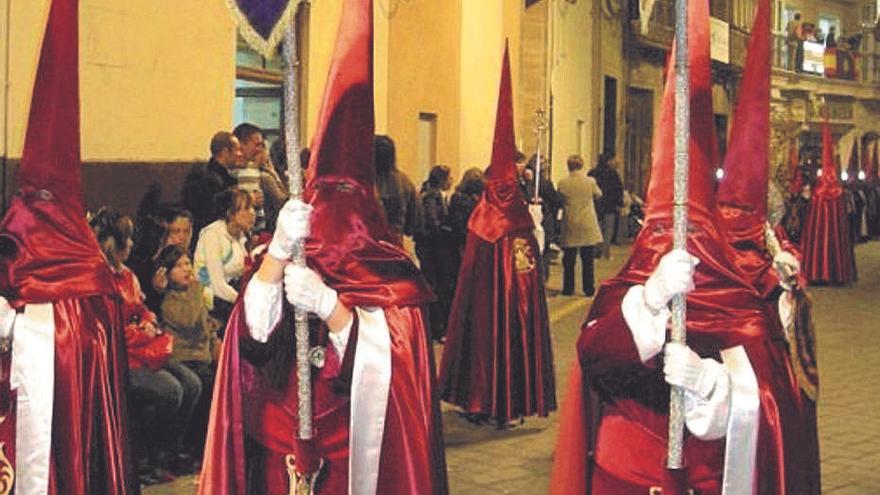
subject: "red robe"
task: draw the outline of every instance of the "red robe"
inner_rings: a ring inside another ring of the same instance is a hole
[[[551,494],[593,494],[626,495],[631,484],[646,489],[652,486],[675,486],[662,464],[666,454],[669,387],[664,381],[660,356],[642,364],[620,307],[624,295],[632,285],[644,283],[660,255],[668,249],[668,240],[664,241],[662,230],[652,226],[640,235],[639,246],[656,246],[635,252],[619,276],[605,283],[596,298],[578,341],[578,359],[570,372],[567,398],[563,409],[551,483]],[[760,414],[756,463],[756,493],[770,495],[798,492],[786,488],[786,452],[798,445],[784,445],[796,433],[785,430],[794,425],[800,399],[780,328],[767,318],[756,294],[745,289],[745,284],[718,283],[730,276],[725,267],[709,260],[724,259],[723,248],[710,239],[719,234],[710,232],[705,234],[692,233],[687,250],[701,259],[695,279],[697,289],[688,296],[688,345],[703,357],[717,357],[720,350],[740,345],[744,347],[758,382],[760,403]],[[720,493],[723,470],[725,439],[704,442],[685,432],[685,485],[709,494]],[[596,454],[592,460],[587,453],[593,450]]]
[[[0,290],[15,308],[30,304],[52,303],[55,321],[55,373],[49,494],[80,495],[96,493],[118,495],[140,492],[129,468],[125,384],[127,371],[125,347],[119,302],[114,294],[115,286],[112,273],[83,218],[73,216],[46,191],[25,191],[14,200],[0,227],[0,239],[5,255],[0,264]]]
[[[549,323],[540,264],[540,251],[530,229],[506,235],[494,243],[489,243],[472,233],[468,236],[449,322],[440,373],[441,398],[471,413],[483,413],[504,422],[530,415],[546,416],[556,408],[555,385]]]
[[[856,281],[856,273],[853,248],[848,229],[843,195],[839,185],[835,188],[816,187],[802,236],[802,247],[804,255],[804,264],[803,269],[811,284],[845,285]]]
[[[266,344],[257,344],[250,337],[244,320],[243,303],[239,300],[229,322],[216,381],[203,470],[201,474],[199,494],[287,493],[288,485],[283,456],[307,448],[294,441],[298,424],[295,368],[291,360],[295,345],[292,335],[292,312],[288,306],[277,329]],[[392,376],[382,446],[377,494],[441,494],[447,492],[439,407],[433,391],[434,365],[427,333],[424,309],[420,306],[388,306],[384,311],[391,337]],[[330,494],[348,493],[349,387],[358,331],[356,321],[341,363],[326,338],[325,328],[317,341],[328,346],[327,362],[321,370],[313,369],[313,410],[316,435],[315,449],[326,465],[317,493]],[[251,355],[250,362],[242,353]]]

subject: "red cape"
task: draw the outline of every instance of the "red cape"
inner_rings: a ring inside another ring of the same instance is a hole
[[[846,217],[843,195],[821,194],[817,193],[813,197],[804,229],[802,244],[804,263],[803,270],[811,284],[821,284],[844,285],[854,282],[857,278],[853,249]]]
[[[440,368],[441,399],[457,405],[469,412],[486,414],[503,422],[530,415],[544,416],[556,409],[555,382],[549,324],[538,246],[530,230],[507,235],[493,243],[488,243],[473,232],[469,232],[447,329],[446,342]]]

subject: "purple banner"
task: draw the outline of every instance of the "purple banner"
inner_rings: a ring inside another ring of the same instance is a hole
[[[277,45],[282,41],[284,34],[290,23],[290,17],[295,10],[298,0],[227,0],[238,24],[243,37],[253,48],[267,58],[274,56]]]

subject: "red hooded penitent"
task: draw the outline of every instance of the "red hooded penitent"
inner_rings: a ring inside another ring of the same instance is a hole
[[[814,185],[811,204],[801,243],[804,261],[803,269],[811,284],[821,284],[844,285],[854,282],[857,278],[853,247],[844,203],[843,190],[838,178],[838,169],[835,165],[833,150],[834,146],[830,128],[826,119],[822,124],[823,151],[822,166],[822,174]]]
[[[94,493],[121,494],[134,493],[138,488],[127,465],[127,416],[124,383],[126,372],[124,343],[112,273],[86,221],[81,180],[78,42],[78,0],[54,0],[51,5],[36,76],[18,183],[18,191],[0,225],[0,292],[16,307],[45,303],[53,304],[55,331],[55,357],[54,412],[49,493]],[[99,466],[91,465],[95,452],[101,452]]]
[[[577,344],[578,356],[569,374],[568,393],[563,408],[551,482],[551,493],[607,495],[623,492],[592,476],[600,468],[606,475],[631,486],[663,486],[664,493],[678,493],[682,485],[711,493],[719,490],[724,462],[724,440],[704,441],[685,433],[684,451],[686,469],[674,476],[662,467],[666,454],[669,387],[664,381],[660,357],[642,364],[621,310],[622,298],[633,285],[645,283],[662,256],[672,249],[674,80],[670,63],[660,116],[655,132],[646,224],[636,239],[629,259],[619,273],[600,287]],[[696,289],[687,296],[687,344],[703,357],[717,357],[720,350],[743,345],[765,396],[760,405],[757,494],[783,493],[784,479],[780,425],[775,420],[781,407],[788,408],[792,400],[791,387],[776,368],[786,348],[773,345],[778,329],[767,322],[762,300],[746,277],[737,268],[716,208],[712,174],[716,155],[709,48],[709,22],[708,1],[689,1],[690,130],[689,219],[687,250],[700,260],[695,276]]]
[[[345,0],[318,125],[314,138],[305,198],[313,206],[311,234],[306,243],[307,263],[339,294],[339,299],[346,307],[382,307],[390,336],[391,381],[386,415],[381,419],[384,429],[376,493],[409,493],[440,494],[447,490],[438,401],[434,391],[435,371],[423,307],[433,296],[418,270],[395,241],[393,231],[384,218],[373,191],[374,124],[372,78],[372,0]],[[325,464],[317,492],[321,494],[349,493],[350,406],[352,370],[358,338],[357,321],[353,328],[341,363],[329,347],[325,367],[312,370],[314,442],[297,440],[297,381],[293,360],[292,309],[285,304],[284,316],[265,346],[250,340],[242,300],[238,301],[228,325],[215,390],[199,494],[222,495],[237,493],[287,493],[288,483],[283,456],[293,453],[302,466],[314,465],[319,457]],[[261,454],[259,464],[245,452],[246,438]],[[317,332],[316,342],[327,346],[326,328]]]
[[[486,190],[469,221],[467,239],[447,328],[446,341],[440,369],[441,398],[459,406],[467,412],[484,415],[504,423],[516,418],[533,415],[545,416],[556,408],[555,387],[547,308],[540,262],[540,252],[532,232],[533,222],[518,184],[514,160],[515,148],[509,55],[505,49],[502,66],[492,161],[486,172]]]

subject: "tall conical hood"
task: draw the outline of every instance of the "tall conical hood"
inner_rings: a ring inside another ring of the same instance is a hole
[[[714,183],[712,166],[717,163],[717,145],[715,135],[714,115],[712,111],[712,86],[708,7],[703,0],[689,2],[688,49],[688,60],[690,68],[690,112],[689,214],[692,222],[703,221],[711,216],[715,203]],[[673,210],[675,111],[675,76],[674,72],[675,46],[667,68],[667,78],[663,96],[660,118],[653,139],[651,176],[646,197],[647,204],[646,219],[672,218]]]
[[[305,196],[314,208],[311,220],[311,234],[307,242],[307,261],[337,291],[346,305],[383,306],[421,304],[433,296],[417,268],[399,245],[396,234],[385,218],[374,191],[374,124],[372,78],[373,0],[344,0],[336,45],[312,149],[307,187]]]
[[[321,109],[312,145],[308,173],[310,190],[316,181],[323,179],[352,181],[362,187],[373,189],[375,170],[373,165],[374,149],[373,54],[372,1],[345,1],[342,8],[340,24]]]
[[[772,267],[772,260],[766,248],[765,234],[769,173],[770,57],[770,0],[759,0],[757,7],[749,45],[739,97],[733,119],[730,145],[724,163],[724,175],[719,186],[718,195],[719,208],[728,239],[734,248],[736,264],[758,290],[766,295],[776,289],[779,281]]]
[[[724,176],[718,188],[718,202],[722,205],[739,208],[742,212],[734,218],[726,217],[728,230],[734,232],[757,225],[763,226],[766,220],[769,169],[770,62],[770,0],[759,0],[745,64],[744,73],[732,125],[730,143],[724,162]]]
[[[488,242],[493,243],[503,236],[518,230],[531,230],[534,225],[518,183],[515,162],[516,149],[514,128],[512,90],[509,55],[509,47],[505,46],[501,73],[492,156],[491,162],[485,173],[486,186],[483,197],[473,212],[469,221],[469,230]]]
[[[826,116],[822,122],[822,142],[823,146],[822,159],[822,176],[818,178],[815,190],[815,194],[820,197],[827,198],[834,198],[842,195],[842,188],[838,176],[837,168],[834,157],[834,144],[829,124]]]
[[[79,214],[84,214],[81,179],[78,50],[78,8],[76,0],[55,0],[51,6],[34,85],[21,165],[17,180],[20,189],[48,190],[63,204]]]
[[[0,293],[20,304],[43,302],[90,295],[112,293],[114,286],[112,273],[85,219],[81,179],[78,74],[78,0],[52,0],[37,71],[21,167],[18,177],[19,191],[0,225]]]
[[[690,200],[687,251],[700,259],[695,276],[695,290],[687,296],[688,345],[701,351],[714,351],[764,334],[767,330],[760,298],[756,290],[735,266],[733,253],[723,232],[714,203],[711,165],[715,156],[714,123],[711,101],[708,0],[691,0],[688,4],[689,61],[692,72],[690,170]],[[619,306],[620,299],[630,285],[644,283],[656,268],[662,256],[672,250],[673,140],[673,75],[670,70],[664,95],[663,109],[655,133],[653,166],[648,196],[649,208],[645,223],[633,245],[630,257],[617,275],[603,284],[593,304],[594,316]]]

